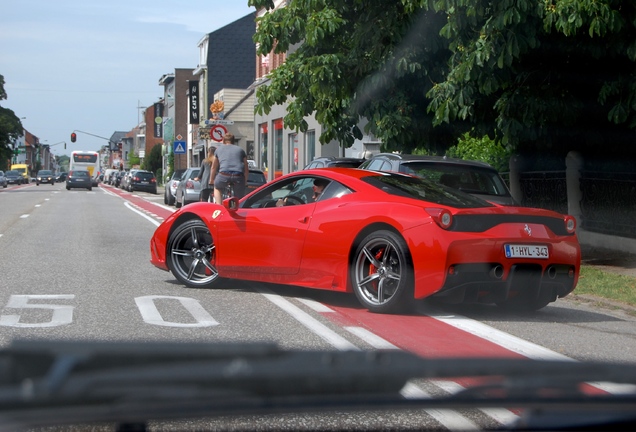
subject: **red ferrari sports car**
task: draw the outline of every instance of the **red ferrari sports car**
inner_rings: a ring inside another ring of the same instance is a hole
[[[179,281],[189,287],[213,287],[223,277],[355,293],[360,302],[371,311],[385,313],[401,311],[415,300],[435,296],[452,303],[469,302],[491,303],[519,310],[536,310],[572,292],[577,283],[580,266],[580,250],[573,217],[542,209],[499,206],[454,189],[401,173],[384,173],[346,168],[325,168],[291,173],[270,182],[241,199],[229,198],[220,205],[209,203],[191,204],[174,213],[158,227],[150,242],[152,264],[173,274]]]

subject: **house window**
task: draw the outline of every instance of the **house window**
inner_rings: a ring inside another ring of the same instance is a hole
[[[298,167],[299,157],[298,136],[297,133],[293,133],[288,135],[289,157],[289,172],[297,171],[300,168]]]

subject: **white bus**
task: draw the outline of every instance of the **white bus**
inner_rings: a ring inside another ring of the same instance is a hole
[[[98,181],[101,169],[100,156],[98,152],[94,151],[72,151],[70,158],[70,162],[69,171],[76,170],[88,170],[92,180],[92,186],[98,186]]]

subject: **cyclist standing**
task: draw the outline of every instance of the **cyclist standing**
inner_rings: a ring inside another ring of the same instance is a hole
[[[243,197],[249,172],[249,168],[245,151],[241,148],[233,144],[234,140],[234,135],[228,132],[223,139],[223,144],[216,149],[212,169],[212,179],[214,179],[214,197],[216,203],[222,203],[222,194],[229,184],[233,184],[234,194],[239,199]]]

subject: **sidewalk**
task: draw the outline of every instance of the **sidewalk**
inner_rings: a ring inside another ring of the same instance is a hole
[[[605,271],[624,275],[636,278],[636,255],[625,252],[586,245],[581,244],[582,260],[582,264],[590,265]]]

